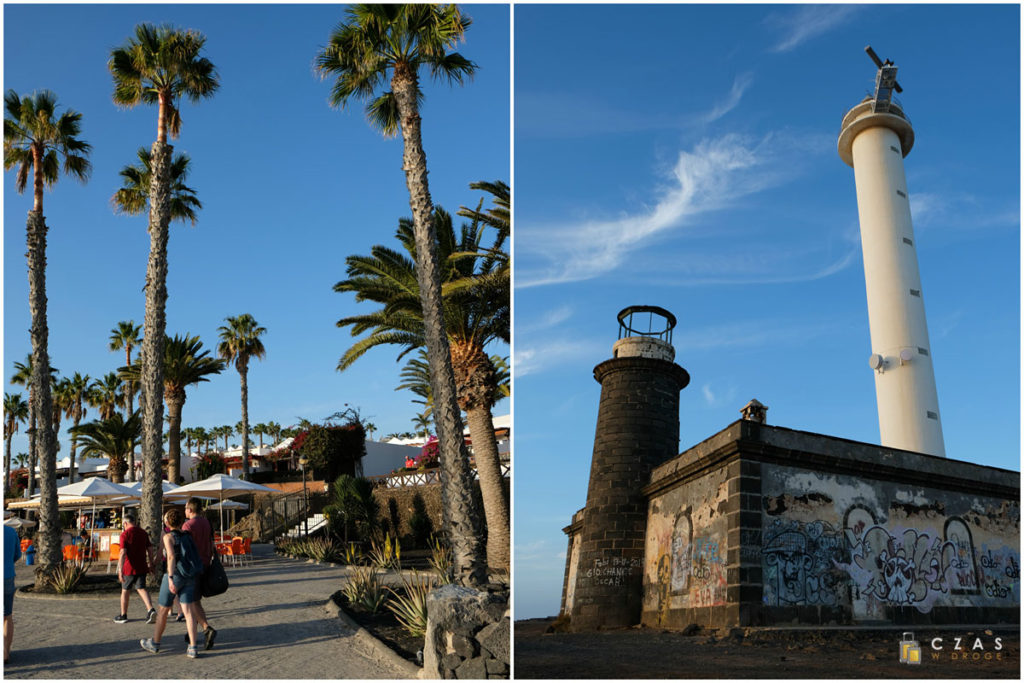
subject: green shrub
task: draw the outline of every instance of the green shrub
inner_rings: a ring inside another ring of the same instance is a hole
[[[430,537],[434,530],[432,522],[427,512],[425,502],[421,494],[417,493],[412,500],[413,512],[408,521],[414,547],[419,548],[426,546],[429,542]]]

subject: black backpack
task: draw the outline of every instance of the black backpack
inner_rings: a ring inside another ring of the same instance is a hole
[[[194,541],[188,531],[182,531],[172,530],[177,548],[177,553],[176,574],[186,579],[197,577],[202,571],[203,565]]]

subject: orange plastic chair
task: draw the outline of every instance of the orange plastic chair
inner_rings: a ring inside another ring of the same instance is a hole
[[[110,552],[108,562],[106,569],[106,573],[110,572],[111,563],[114,563],[116,567],[119,560],[120,552],[120,548],[119,543],[113,543],[113,541],[110,545]]]
[[[29,539],[22,539],[20,543],[20,545],[22,553],[26,551],[28,546],[33,542]]]
[[[251,564],[252,555],[251,546],[251,538],[245,537],[247,538],[243,538],[242,545],[242,553],[241,557],[248,563]]]
[[[230,546],[226,546],[224,554],[230,557],[233,565],[237,565],[242,552],[242,540],[239,536],[232,539]]]
[[[63,559],[66,561],[80,561],[84,559],[84,551],[78,548],[74,545],[63,546]]]

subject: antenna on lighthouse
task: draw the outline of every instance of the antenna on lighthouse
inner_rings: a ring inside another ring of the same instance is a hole
[[[900,94],[903,90],[896,80],[897,68],[891,60],[882,61],[870,46],[866,46],[865,51],[879,69],[876,76],[874,99],[872,110],[876,113],[884,113],[889,112],[894,90]]]

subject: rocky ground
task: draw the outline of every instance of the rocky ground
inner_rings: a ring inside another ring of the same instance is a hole
[[[1019,629],[947,629],[921,628],[915,632],[922,648],[923,662],[916,667],[898,662],[902,629],[733,629],[729,631],[696,631],[689,634],[642,628],[623,629],[584,634],[546,633],[554,619],[517,620],[514,630],[514,675],[516,679],[553,678],[619,678],[642,679],[677,678],[918,678],[1021,678]],[[934,643],[939,649],[931,648],[933,638],[942,638]],[[959,637],[961,650],[955,650]]]

